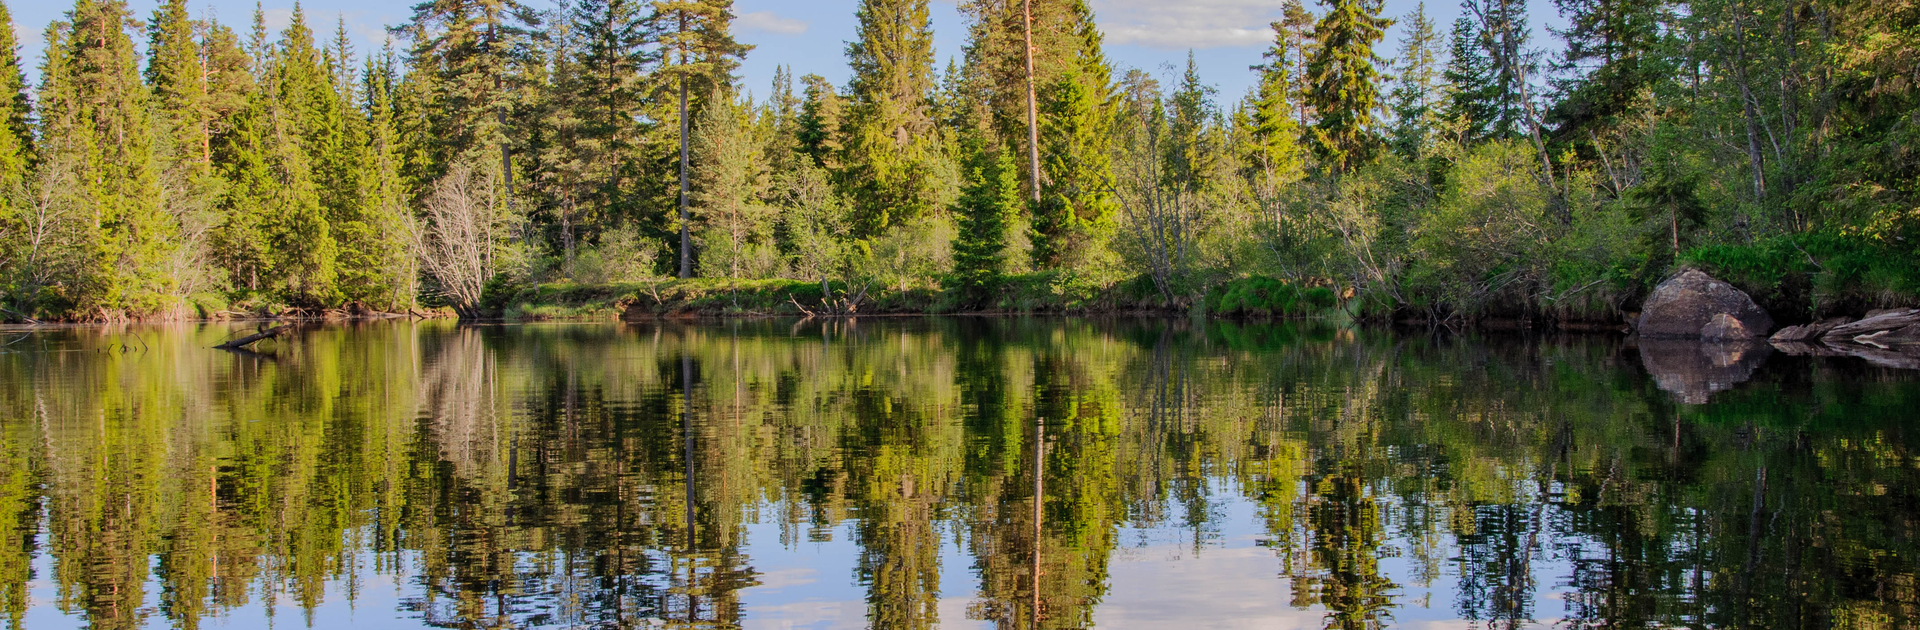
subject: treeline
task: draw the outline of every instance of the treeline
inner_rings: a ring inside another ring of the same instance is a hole
[[[288,28],[270,34],[259,11],[244,34],[168,0],[142,23],[118,0],[78,0],[66,20],[47,26],[39,86],[28,87],[10,30],[0,36],[0,91],[11,95],[0,146],[0,268],[8,318],[110,319],[361,305],[385,309],[444,304],[472,316],[528,284],[602,284],[662,277],[797,278],[822,285],[822,308],[850,310],[874,292],[931,292],[946,309],[1114,304],[1180,309],[1243,287],[1260,287],[1249,311],[1320,286],[1339,294],[1354,312],[1380,316],[1617,318],[1676,265],[1701,266],[1750,290],[1783,321],[1912,300],[1920,291],[1916,77],[1912,57],[1920,15],[1896,5],[1830,0],[1560,0],[1558,42],[1536,42],[1519,0],[1467,0],[1450,28],[1418,11],[1389,20],[1375,1],[1332,0],[1321,15],[1290,1],[1250,94],[1218,95],[1191,60],[1177,77],[1114,66],[1085,0],[968,0],[965,54],[937,70],[926,0],[862,0],[847,86],[783,70],[762,97],[737,84],[733,71],[750,49],[731,36],[729,0],[575,0],[538,9],[509,0],[423,2],[380,51],[354,51],[341,24],[326,38],[297,7]],[[1393,61],[1378,56],[1394,19],[1406,24]]]

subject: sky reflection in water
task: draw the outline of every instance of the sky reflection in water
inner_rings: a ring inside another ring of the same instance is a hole
[[[10,627],[598,627],[1413,628],[1630,626],[1903,628],[1915,625],[1915,457],[1906,431],[1920,397],[1917,375],[1850,360],[1788,357],[1757,349],[1642,348],[1601,336],[1545,340],[1450,338],[1286,325],[1144,321],[916,319],[849,322],[497,326],[395,323],[316,328],[250,355],[207,350],[239,328],[210,326],[41,330],[0,357],[0,618]],[[1036,480],[1045,492],[1040,525],[1033,518]]]

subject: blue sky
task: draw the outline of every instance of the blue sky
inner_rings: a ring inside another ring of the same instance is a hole
[[[1266,25],[1277,17],[1283,0],[1090,0],[1107,40],[1107,53],[1118,65],[1145,69],[1159,76],[1183,67],[1189,49],[1195,53],[1204,80],[1219,88],[1223,106],[1239,99],[1255,81],[1249,66],[1256,64],[1271,38]],[[842,85],[846,79],[845,42],[854,38],[856,0],[736,0],[737,37],[756,47],[742,67],[742,82],[756,94],[765,94],[777,66],[791,65],[797,76],[816,72]],[[302,4],[310,19],[324,27],[342,18],[364,52],[379,47],[386,25],[398,23],[411,12],[409,0],[311,0]],[[31,70],[40,64],[41,33],[47,23],[64,17],[71,1],[16,2],[9,3],[22,41],[22,55]],[[931,0],[939,66],[961,54],[966,26],[954,0]],[[223,23],[243,27],[251,18],[254,0],[199,0],[192,2],[196,16],[211,10]],[[1543,19],[1559,23],[1550,0],[1529,0],[1536,32],[1535,45],[1553,43],[1540,29]],[[263,1],[270,27],[285,26],[294,4],[291,0]],[[1426,6],[1431,16],[1444,29],[1459,12],[1455,0],[1439,0]],[[1386,0],[1385,14],[1396,18],[1412,12],[1419,0]],[[1401,32],[1396,26],[1377,50],[1381,57],[1392,58]],[[141,19],[149,16],[159,0],[132,0],[129,5]],[[525,0],[538,9],[552,6],[545,0]],[[1320,7],[1310,0],[1307,5],[1318,12]]]

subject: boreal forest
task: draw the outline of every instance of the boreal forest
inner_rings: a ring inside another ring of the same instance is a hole
[[[1437,24],[1421,9],[1389,16],[1377,0],[1287,1],[1259,67],[1123,68],[1109,61],[1088,0],[960,0],[968,30],[962,55],[937,63],[927,0],[861,0],[846,85],[783,71],[770,86],[741,86],[737,66],[753,50],[731,34],[730,0],[425,0],[390,30],[385,48],[355,51],[344,27],[299,11],[276,33],[258,11],[249,24],[219,24],[183,0],[137,16],[123,0],[77,0],[65,19],[45,26],[43,59],[20,59],[14,28],[0,28],[0,316],[13,321],[172,319],[349,308],[388,312],[439,309],[485,318],[552,287],[599,287],[635,295],[700,287],[729,292],[736,312],[774,305],[812,312],[1163,310],[1285,314],[1337,309],[1363,318],[1619,322],[1673,270],[1699,267],[1746,290],[1783,321],[1917,301],[1920,279],[1920,3],[1913,0],[1554,0],[1555,16],[1529,15],[1520,0],[1465,0],[1458,21]],[[1260,77],[1249,94],[1220,94],[1207,77],[1253,71]]]

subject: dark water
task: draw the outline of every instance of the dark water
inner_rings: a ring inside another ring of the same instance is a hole
[[[1769,356],[1765,348],[1637,347],[1612,338],[1478,339],[1267,325],[1031,320],[870,320],[851,323],[756,322],[689,326],[381,324],[314,329],[247,355],[207,350],[238,327],[90,328],[1,335],[0,424],[0,617],[20,628],[251,627],[1120,628],[1613,627],[1910,628],[1920,624],[1920,462],[1911,428],[1920,416],[1920,376],[1852,360]]]

